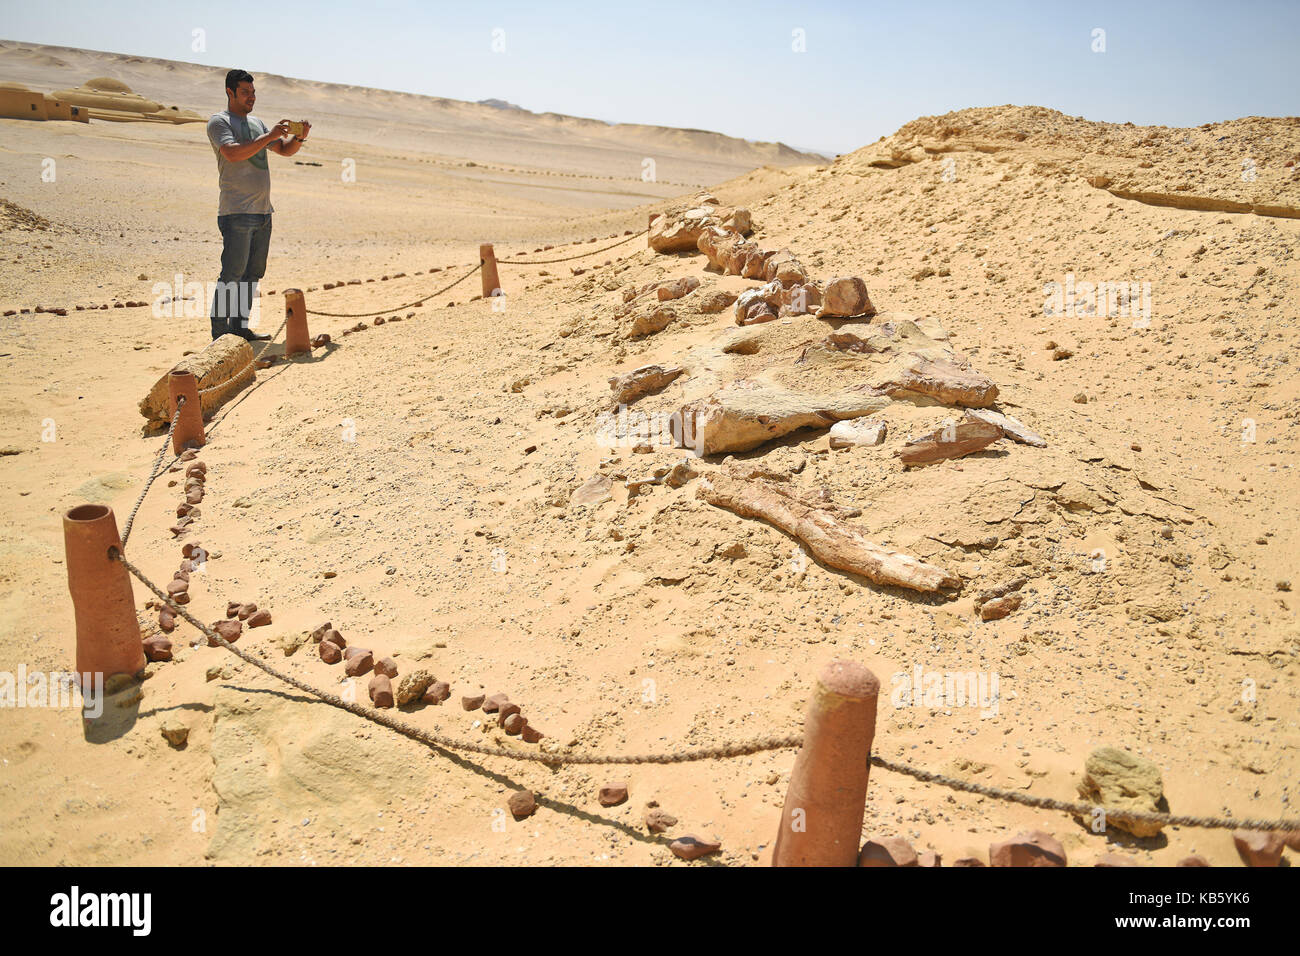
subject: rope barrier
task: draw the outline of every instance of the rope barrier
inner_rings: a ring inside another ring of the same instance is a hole
[[[479,270],[483,266],[481,262],[449,285],[416,301],[372,312],[360,313],[337,313],[321,311],[314,308],[307,307],[307,313],[324,317],[343,318],[367,318],[418,306],[430,299],[449,291]]]
[[[174,414],[160,450],[149,475],[136,502],[124,524],[121,536],[122,543],[124,548],[129,537],[136,515],[153,483],[162,472],[162,463],[178,422],[181,409],[186,400],[182,395],[177,402],[177,408]]]
[[[750,755],[774,750],[799,748],[804,741],[801,735],[772,736],[670,753],[627,755],[602,755],[583,752],[532,752],[475,743],[419,729],[369,707],[345,700],[282,672],[231,644],[214,630],[200,622],[151,581],[117,549],[112,549],[109,556],[124,563],[128,570],[172,610],[206,636],[210,644],[219,645],[265,673],[328,704],[388,728],[405,737],[438,748],[550,765],[602,765],[673,764]],[[920,781],[1040,809],[1049,809],[1088,817],[1100,808],[1108,820],[1131,820],[1197,828],[1272,831],[1299,831],[1300,819],[1265,820],[1183,816],[1097,807],[1093,804],[1035,796],[955,778],[872,755],[870,764],[885,770],[909,776]]]
[[[519,260],[497,259],[498,265],[542,265],[566,262],[607,251],[625,243],[648,233],[649,228],[630,236],[627,236],[612,244],[603,248],[582,253],[562,258],[547,260]]]

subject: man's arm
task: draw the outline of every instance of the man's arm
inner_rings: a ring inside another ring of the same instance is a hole
[[[246,143],[229,142],[220,144],[219,149],[222,156],[229,161],[234,162],[247,160],[261,151],[268,148],[280,152],[276,148],[281,138],[288,135],[288,128],[287,121],[282,121],[264,135]]]
[[[304,135],[301,139],[297,137],[291,137],[287,140],[280,139],[268,146],[271,151],[286,157],[293,156],[300,150],[310,131],[310,123],[304,121]]]

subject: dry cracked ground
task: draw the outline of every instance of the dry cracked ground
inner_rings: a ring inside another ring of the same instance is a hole
[[[209,469],[201,518],[174,539],[177,473],[154,485],[130,540],[133,557],[157,581],[170,578],[188,541],[213,554],[191,588],[194,612],[216,621],[231,600],[271,609],[272,626],[245,630],[237,645],[323,689],[347,684],[299,635],[328,620],[350,643],[451,683],[450,701],[405,709],[402,720],[449,736],[531,750],[549,746],[612,754],[663,752],[799,731],[816,671],[837,656],[865,662],[883,682],[875,749],[883,757],[1030,794],[1074,799],[1088,753],[1112,745],[1154,762],[1173,813],[1264,818],[1296,816],[1300,628],[1295,620],[1297,385],[1291,346],[1296,337],[1300,124],[1258,117],[1190,131],[1090,123],[1041,109],[1003,107],[927,118],[822,167],[762,168],[709,188],[721,206],[750,209],[757,246],[791,252],[812,278],[863,277],[877,315],[843,320],[792,313],[740,329],[726,300],[763,282],[712,270],[702,253],[656,254],[642,236],[595,256],[551,266],[501,266],[505,304],[468,300],[479,277],[401,318],[343,336],[352,320],[312,318],[334,341],[307,360],[275,364],[215,413],[201,457]],[[8,863],[676,864],[666,840],[685,832],[718,837],[717,864],[769,862],[793,751],[677,765],[563,769],[432,750],[313,700],[215,647],[192,647],[181,623],[172,662],[150,664],[140,700],[113,713],[114,732],[87,743],[75,711],[4,711],[0,855]],[[58,515],[79,500],[106,500],[123,519],[160,441],[142,434],[135,404],[185,350],[202,347],[206,318],[151,321],[143,309],[6,319],[3,442],[5,657],[41,669],[70,668],[73,650]],[[906,468],[897,456],[907,440],[960,418],[961,409],[906,391],[877,402],[884,443],[831,448],[826,420],[735,452],[689,459],[681,447],[609,445],[610,378],[653,363],[683,372],[628,410],[665,418],[721,392],[775,382],[794,392],[875,397],[883,355],[874,346],[911,322],[997,386],[996,407],[1042,437],[1043,448],[1006,439],[962,457]],[[1051,831],[1080,866],[1112,851],[1151,866],[1198,854],[1217,866],[1240,863],[1228,831],[1171,827],[1145,838],[873,770],[863,836],[901,836],[952,861],[1026,828]],[[306,286],[309,307],[356,313],[421,296],[475,258],[469,240],[430,252],[377,193],[372,250],[343,265],[291,230],[266,287]],[[818,560],[799,537],[701,498],[710,474],[762,482],[960,581],[932,593],[885,585]],[[558,258],[640,229],[663,202],[512,227],[496,253]],[[25,306],[79,302],[76,258],[60,251],[71,213],[41,232],[6,219],[6,235],[44,246],[44,278],[5,299]],[[996,706],[899,700],[898,687],[915,672],[997,675]],[[504,691],[545,738],[525,745],[459,699]],[[698,279],[657,332],[634,335],[634,322],[660,306],[623,297],[653,282]],[[1087,309],[1086,282],[1138,288],[1150,317]],[[1019,580],[1019,607],[985,622],[975,607],[982,592]],[[167,252],[135,237],[125,261],[169,276]],[[536,792],[540,809],[517,823],[505,809],[511,791]],[[663,836],[648,833],[642,819],[651,800],[679,822]],[[625,779],[628,802],[603,808],[597,790]],[[159,732],[167,720],[185,724],[189,743],[177,750]],[[45,417],[62,427],[57,443],[38,441]],[[674,214],[697,203],[694,193],[673,199]],[[326,281],[378,279],[325,292]],[[20,209],[41,207],[9,186]]]

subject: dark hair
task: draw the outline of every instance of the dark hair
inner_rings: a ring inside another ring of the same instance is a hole
[[[247,82],[251,83],[255,80],[252,75],[241,69],[232,69],[226,74],[225,83],[225,87],[228,92],[237,90],[239,82]]]

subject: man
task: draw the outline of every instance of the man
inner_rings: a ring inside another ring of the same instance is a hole
[[[217,159],[220,192],[218,224],[223,240],[221,272],[211,310],[211,333],[214,340],[230,332],[251,341],[269,340],[269,335],[252,333],[247,324],[258,280],[264,276],[272,228],[272,211],[267,150],[286,157],[296,155],[310,130],[310,124],[304,122],[303,136],[292,136],[288,121],[283,120],[270,130],[251,113],[256,98],[252,75],[236,68],[226,74],[227,109],[212,115],[207,124],[207,134]]]

